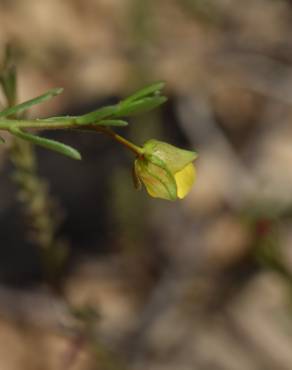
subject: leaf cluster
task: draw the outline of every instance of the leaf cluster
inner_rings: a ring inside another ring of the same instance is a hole
[[[34,98],[18,104],[8,104],[9,108],[3,109],[0,113],[0,129],[9,131],[12,135],[35,144],[57,152],[74,159],[81,160],[81,155],[77,150],[69,146],[54,140],[42,137],[38,135],[26,132],[25,129],[77,129],[99,128],[111,127],[116,127],[127,126],[128,122],[124,118],[146,112],[158,107],[168,99],[160,93],[164,86],[164,82],[157,82],[143,88],[116,104],[103,107],[80,116],[59,116],[33,120],[17,119],[19,115],[24,113],[32,107],[54,98],[63,92],[63,88],[57,88],[51,89],[41,95]],[[11,68],[7,62],[3,67],[0,76],[0,83],[5,95],[9,97],[9,91],[14,91],[16,77],[15,68]],[[15,97],[11,97],[12,101],[15,102]]]

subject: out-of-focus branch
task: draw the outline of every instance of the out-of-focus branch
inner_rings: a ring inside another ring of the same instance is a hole
[[[36,291],[9,288],[5,286],[0,286],[0,317],[6,320],[10,320],[17,323],[34,327],[41,329],[57,332],[63,334],[68,334],[73,333],[78,330],[78,320],[75,319],[70,308],[66,302],[58,296],[42,290]]]

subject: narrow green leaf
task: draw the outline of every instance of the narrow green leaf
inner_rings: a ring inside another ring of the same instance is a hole
[[[16,98],[16,67],[13,65],[7,65],[3,71],[1,73],[0,78],[0,82],[2,86],[3,91],[6,98],[9,106],[15,104]]]
[[[159,106],[168,100],[167,99],[167,98],[163,96],[159,96],[155,97],[148,97],[135,101],[131,102],[128,104],[119,105],[116,115],[119,116],[128,116],[146,112],[151,110]]]
[[[114,118],[147,111],[153,109],[158,106],[164,103],[167,99],[166,97],[157,95],[164,86],[164,82],[158,82],[148,86],[138,91],[126,99],[122,101],[118,104],[104,107],[97,110],[78,117],[74,117],[76,123],[84,125],[92,123],[98,123],[102,120]],[[112,126],[117,125],[121,126],[125,125],[124,123],[122,124],[111,124]]]
[[[5,143],[5,139],[4,138],[0,136],[0,141],[1,143]]]
[[[81,159],[81,156],[79,152],[75,149],[69,146],[54,140],[49,139],[38,136],[21,131],[19,128],[15,127],[11,127],[10,130],[11,134],[24,140],[26,140],[32,143],[43,147],[57,152],[67,156],[74,159],[79,160]]]
[[[127,126],[128,124],[128,122],[123,120],[117,120],[109,119],[105,120],[102,120],[97,122],[92,125],[105,126],[121,126],[119,127]]]
[[[48,100],[49,100],[63,92],[63,88],[54,88],[39,96],[14,106],[6,109],[1,112],[0,113],[0,117],[14,115],[24,111],[28,109],[32,106],[36,104],[39,104]]]
[[[121,102],[121,106],[123,103],[127,103],[147,97],[154,96],[160,93],[160,91],[164,88],[165,84],[165,83],[161,81],[162,82],[157,82],[147,86],[139,90],[125,99]]]
[[[77,117],[75,121],[76,121],[77,124],[87,124],[96,122],[103,119],[110,118],[114,116],[117,109],[117,105],[113,105],[111,106],[107,106],[81,116]]]
[[[5,48],[4,60],[3,63],[0,74],[0,81],[3,92],[7,100],[8,105],[11,106],[15,104],[16,100],[16,85],[17,83],[16,68],[14,64],[13,49],[8,43]]]

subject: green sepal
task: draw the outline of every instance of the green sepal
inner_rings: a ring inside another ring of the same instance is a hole
[[[145,157],[149,162],[163,169],[167,175],[169,181],[163,185],[166,187],[172,201],[177,199],[177,188],[175,180],[173,175],[170,171],[165,162],[155,155],[147,155],[146,153]]]
[[[196,152],[178,148],[168,143],[162,142],[154,139],[150,139],[145,143],[143,147],[145,152],[146,157],[151,158],[152,155],[159,159],[163,161],[169,170],[174,173],[181,170],[189,163],[195,160],[198,156]]]
[[[142,99],[131,102],[126,104],[123,102],[120,103],[117,110],[116,115],[121,116],[128,116],[147,112],[161,105],[167,101],[167,98],[164,96],[159,96],[155,97],[146,97]]]
[[[28,109],[32,106],[46,101],[49,100],[63,92],[63,88],[54,88],[41,95],[37,97],[24,102],[8,108],[0,112],[0,117],[6,117],[20,113]]]
[[[9,130],[11,134],[22,139],[43,147],[57,152],[74,159],[79,160],[81,159],[81,156],[79,152],[75,149],[70,146],[64,144],[57,141],[45,138],[24,132],[18,128],[16,127],[11,127]]]
[[[148,168],[145,170],[154,178],[161,183],[167,192],[168,194],[168,196],[163,198],[164,199],[173,201],[177,200],[177,189],[175,181],[172,175],[165,171],[165,172],[167,176],[167,180],[162,180],[161,177],[156,175],[155,172],[154,172]]]
[[[113,117],[116,112],[117,108],[116,104],[111,106],[107,106],[94,111],[78,117],[75,117],[75,123],[80,124],[84,125],[100,121],[109,118]]]
[[[175,201],[177,198],[177,188],[174,176],[170,172],[164,164],[159,158],[154,158],[152,157],[150,161],[148,158],[143,159],[139,159],[139,158],[135,160],[135,171],[136,175],[139,179],[145,186],[147,191],[152,197]]]
[[[153,96],[157,96],[161,91],[164,88],[165,84],[164,82],[160,81],[147,86],[139,90],[124,100],[123,100],[122,104],[127,104],[127,103],[142,99],[143,98]]]

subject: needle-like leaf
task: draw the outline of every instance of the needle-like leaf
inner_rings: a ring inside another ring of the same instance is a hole
[[[148,97],[138,100],[136,100],[127,104],[123,104],[123,103],[119,105],[116,114],[118,116],[128,116],[146,112],[151,110],[159,106],[168,100],[167,99],[167,98],[163,96],[159,96],[155,97]]]
[[[13,115],[18,114],[28,109],[32,106],[46,101],[49,100],[63,92],[63,88],[54,88],[41,95],[37,97],[24,102],[8,108],[0,112],[0,117],[7,117]]]
[[[122,104],[124,103],[128,104],[127,103],[141,99],[147,97],[154,96],[160,94],[161,90],[164,88],[165,84],[165,83],[161,81],[162,82],[157,82],[147,86],[142,89],[139,90],[124,100],[123,100]]]
[[[32,143],[43,147],[57,152],[74,159],[79,160],[81,159],[81,156],[79,152],[75,149],[70,146],[64,144],[57,141],[45,138],[31,134],[28,133],[23,131],[16,127],[11,127],[10,130],[11,134],[24,140],[26,140]]]
[[[92,123],[109,118],[113,117],[114,116],[117,109],[117,105],[113,105],[111,106],[107,106],[94,111],[84,115],[77,117],[76,120],[75,120],[77,124],[88,124]]]

